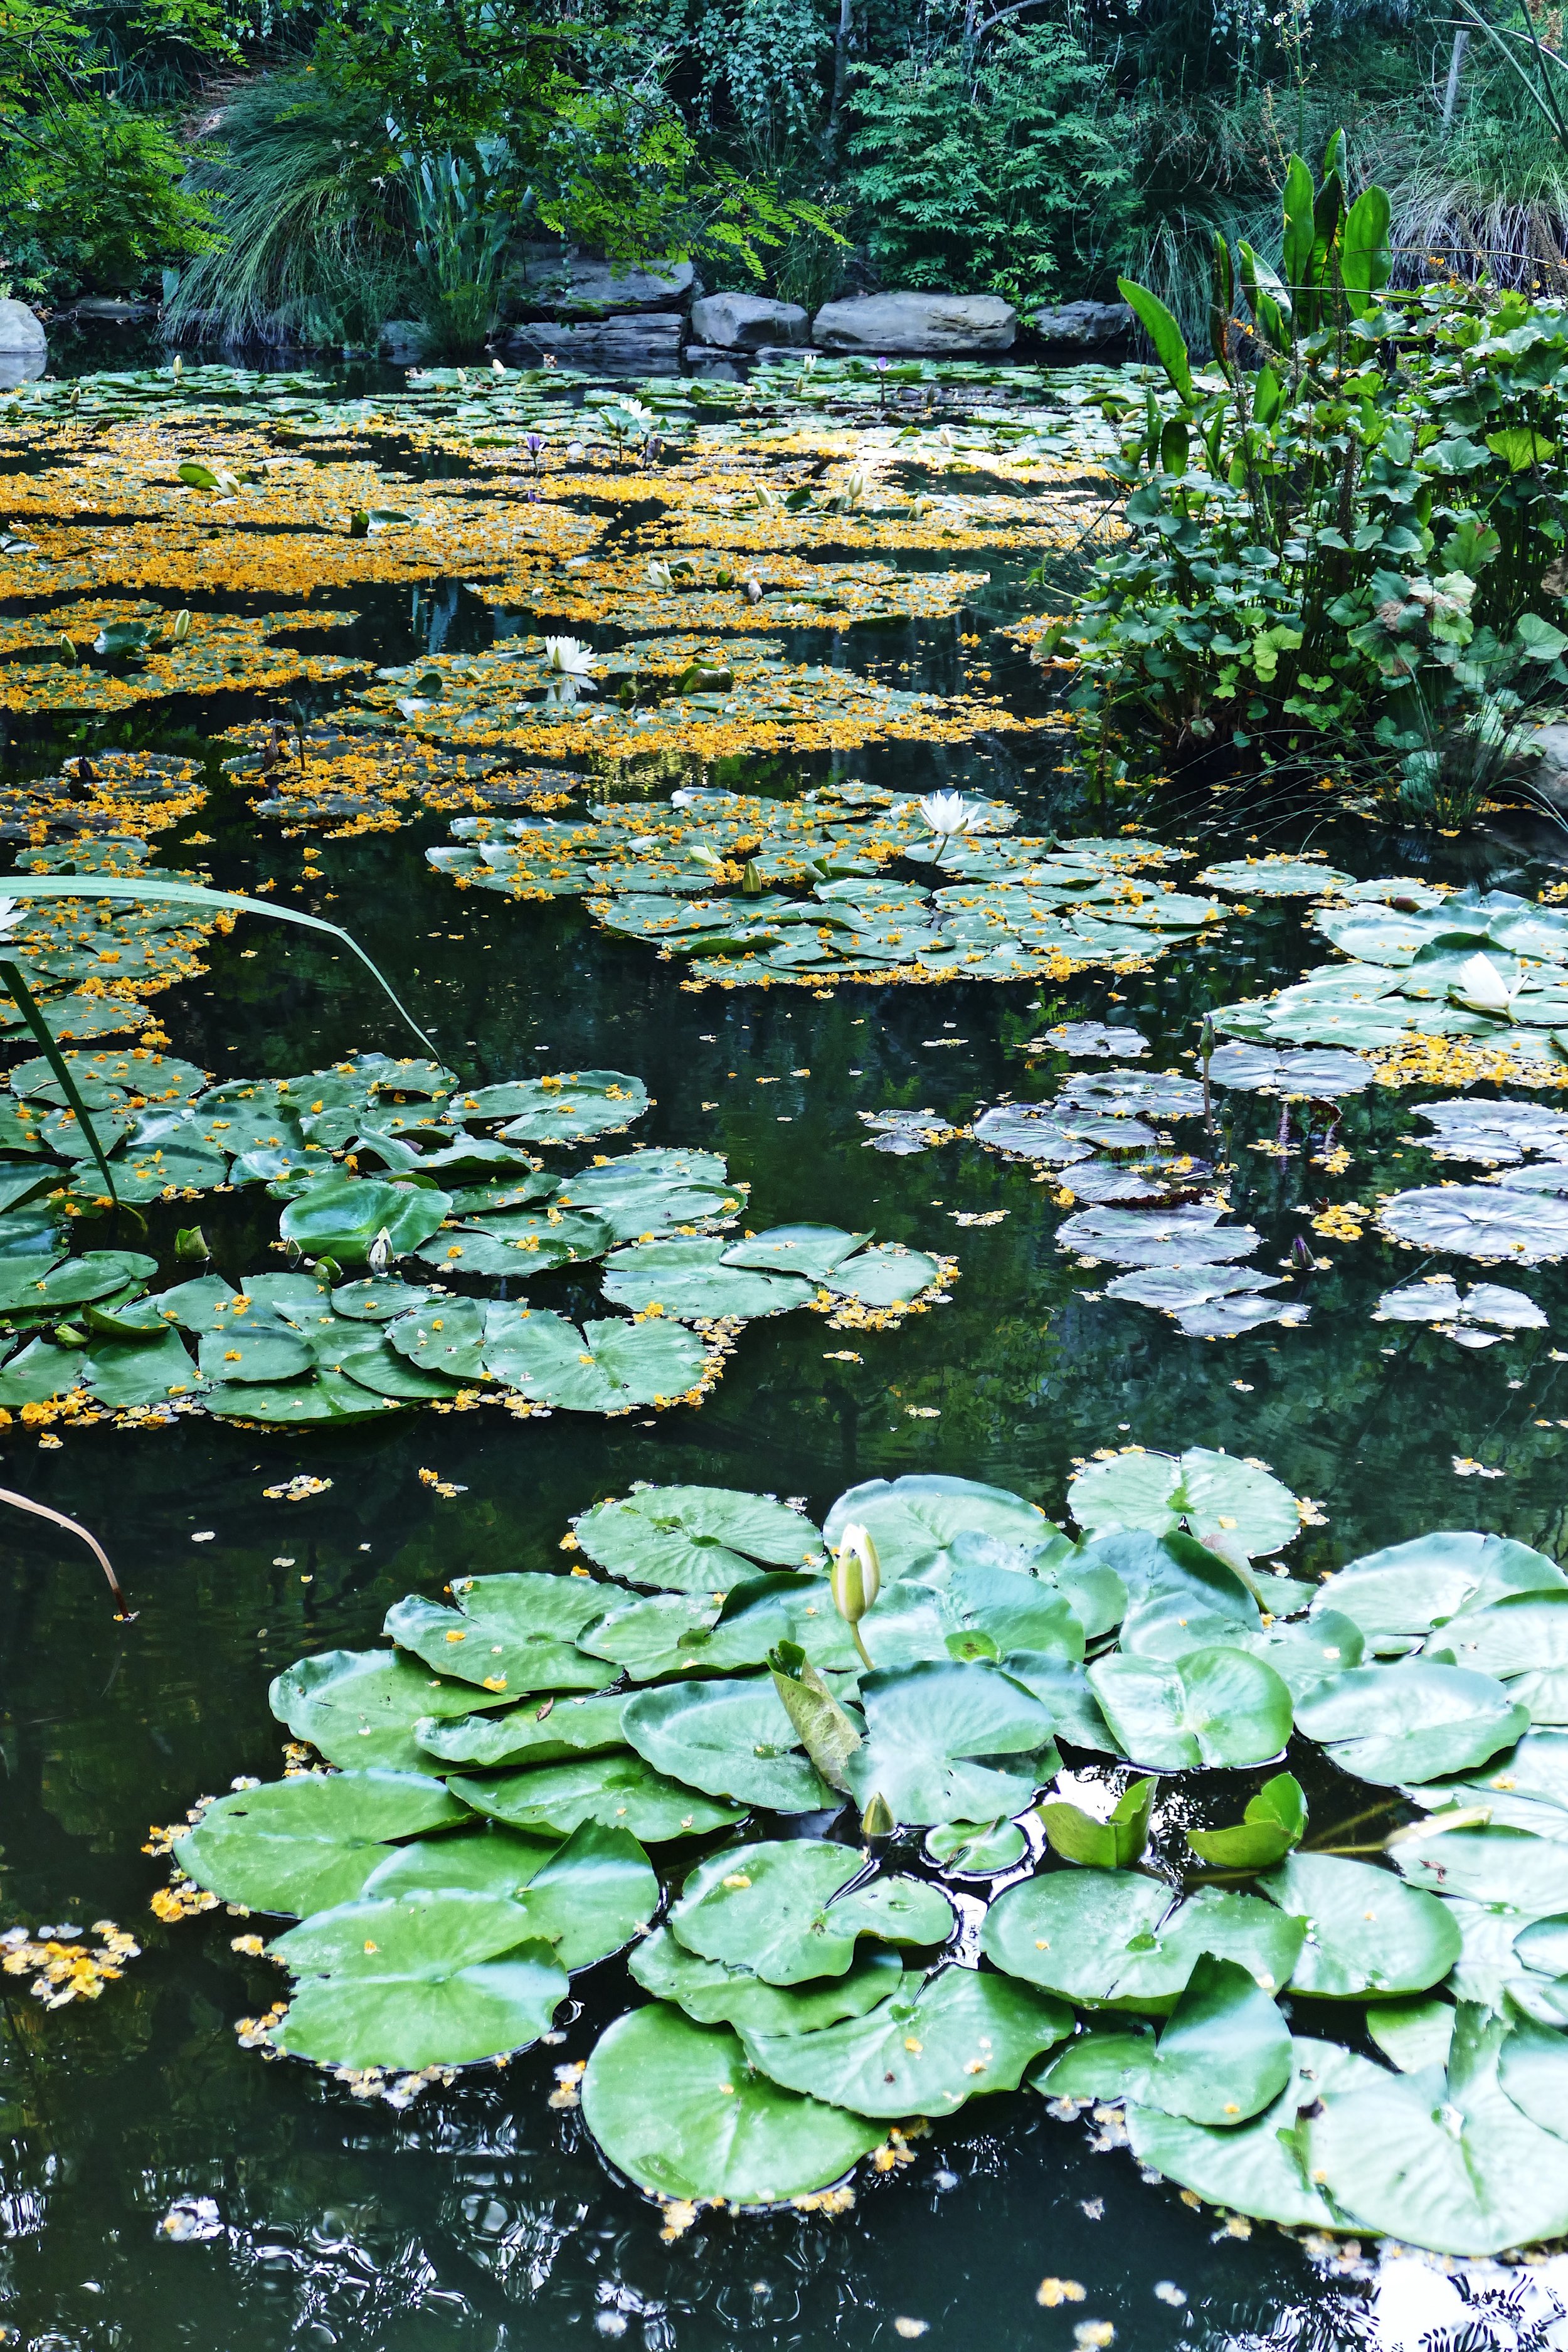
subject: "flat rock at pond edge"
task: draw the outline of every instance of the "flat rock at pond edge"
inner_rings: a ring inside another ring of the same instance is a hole
[[[1131,335],[1134,324],[1132,312],[1127,304],[1082,299],[1040,310],[1026,321],[1036,335],[1045,341],[1092,347],[1121,341]]]
[[[690,314],[692,332],[700,343],[710,348],[755,350],[765,347],[805,345],[809,337],[810,316],[803,307],[742,292],[721,292],[694,300]]]
[[[511,328],[502,347],[509,357],[527,359],[541,352],[557,354],[572,364],[588,367],[604,363],[648,361],[658,372],[670,367],[677,358],[685,321],[677,312],[638,312],[581,323],[563,323],[550,320],[531,320]]]
[[[1017,311],[999,297],[905,291],[894,291],[829,302],[817,310],[813,325],[813,341],[823,350],[879,353],[946,354],[1010,351],[1017,326]]]
[[[526,305],[555,319],[603,320],[607,314],[684,310],[703,290],[691,263],[684,260],[642,268],[615,268],[606,262],[576,256],[536,256],[525,264],[519,290]]]

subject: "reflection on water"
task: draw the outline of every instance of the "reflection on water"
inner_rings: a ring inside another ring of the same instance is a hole
[[[373,1643],[391,1602],[465,1572],[555,1566],[568,1517],[637,1480],[704,1480],[805,1496],[816,1513],[854,1480],[921,1467],[991,1479],[1058,1507],[1076,1460],[1105,1444],[1213,1444],[1260,1457],[1329,1515],[1300,1547],[1310,1573],[1434,1525],[1491,1525],[1562,1552],[1560,1332],[1568,1328],[1568,1286],[1552,1267],[1530,1277],[1551,1326],[1463,1358],[1439,1332],[1370,1319],[1380,1292],[1426,1269],[1373,1237],[1290,1255],[1321,1188],[1304,1153],[1275,1150],[1278,1105],[1227,1096],[1213,1155],[1235,1165],[1231,1213],[1259,1226],[1263,1270],[1292,1269],[1310,1320],[1222,1342],[1189,1339],[1057,1249],[1054,1186],[963,1139],[904,1158],[873,1150],[859,1114],[930,1108],[953,1126],[1002,1097],[1043,1098],[1066,1066],[1026,1050],[1052,1024],[1088,1017],[1136,1026],[1157,1069],[1187,1067],[1204,1007],[1293,979],[1319,952],[1288,900],[1137,973],[1052,984],[689,994],[641,948],[594,929],[578,906],[459,898],[422,861],[439,823],[311,851],[332,906],[473,1081],[610,1062],[645,1076],[657,1102],[637,1139],[721,1150],[763,1222],[827,1219],[960,1257],[952,1304],[893,1333],[837,1338],[805,1317],[752,1326],[703,1410],[612,1422],[408,1415],[388,1428],[262,1437],[198,1421],[160,1431],[75,1433],[58,1449],[6,1431],[0,1475],[103,1535],[139,1615],[116,1626],[92,1565],[30,1525],[6,1528],[0,1573],[0,1925],[120,1920],[146,1952],[96,2005],[47,2013],[6,1977],[0,2048],[0,2341],[46,2352],[272,2352],[342,2344],[362,2352],[527,2352],[564,2340],[695,2352],[730,2341],[822,2352],[916,2340],[960,2352],[1175,2346],[1427,2352],[1567,2344],[1565,2263],[1521,2274],[1300,2244],[1266,2225],[1227,2224],[1140,2174],[1106,2118],[1059,2125],[1029,2093],[979,2102],[860,2189],[843,2218],[711,2214],[668,2243],[656,2210],[608,2176],[574,2112],[550,2106],[556,2065],[584,2057],[621,2000],[617,1963],[585,1979],[563,2042],[395,2110],[237,2047],[233,2026],[280,1989],[268,1964],[231,1948],[247,1924],[220,1914],[164,1927],[146,1908],[163,1871],[140,1849],[202,1792],[279,1769],[267,1681],[305,1651]],[[401,1050],[382,1006],[310,939],[284,942],[268,928],[216,943],[209,973],[159,1001],[174,1051],[223,1076],[310,1069],[354,1047]],[[1031,832],[1050,825],[1064,787],[1049,737],[862,751],[837,770],[906,791],[949,784],[1016,799]],[[1427,1176],[1406,1098],[1376,1088],[1347,1103],[1340,1135],[1362,1200]],[[958,681],[957,621],[788,647],[944,692]],[[302,844],[258,830],[239,795],[219,792],[197,819],[216,880],[239,888],[300,878]],[[274,1205],[243,1193],[202,1204],[219,1271],[261,1263]],[[1358,873],[1415,871],[1432,845],[1319,823],[1312,845]],[[356,597],[383,661],[410,658],[409,604]],[[1040,676],[996,640],[993,686],[1017,709],[1039,709]],[[569,1268],[538,1285],[540,1303],[574,1313],[595,1295]],[[1237,798],[1204,855],[1246,854],[1249,818]],[[1481,878],[1539,887],[1504,845],[1481,846]],[[996,563],[986,618],[1025,610],[1017,572]],[[478,626],[453,597],[427,600],[420,631]],[[299,1503],[263,1496],[299,1473],[331,1483]],[[1502,1471],[1492,1483],[1455,1477],[1456,1456]],[[1194,833],[1190,793],[1164,838]],[[833,773],[827,758],[785,763],[799,777]]]

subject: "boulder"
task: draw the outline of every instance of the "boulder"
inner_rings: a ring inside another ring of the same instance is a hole
[[[79,298],[69,306],[79,323],[90,325],[121,326],[145,323],[155,315],[155,306],[151,302],[124,298],[89,295]]]
[[[429,334],[422,321],[406,319],[394,319],[383,324],[376,342],[380,356],[392,365],[408,366],[419,364],[426,356],[429,343]]]
[[[816,312],[812,340],[824,350],[868,353],[946,355],[1005,352],[1012,347],[1017,323],[1017,312],[1000,297],[898,291],[829,302]]]
[[[1121,302],[1105,302],[1084,299],[1040,310],[1027,321],[1036,335],[1045,341],[1089,348],[1126,339],[1132,331],[1135,320],[1129,306]]]
[[[754,350],[765,346],[803,346],[808,340],[810,320],[805,308],[742,292],[721,292],[694,300],[690,315],[694,340],[707,348]]]
[[[613,313],[682,310],[701,289],[689,261],[657,263],[647,268],[616,268],[607,263],[574,256],[536,257],[525,262],[519,289],[524,306],[560,319],[599,319]]]
[[[1568,800],[1568,725],[1558,723],[1533,728],[1522,736],[1520,746],[1524,755],[1537,755],[1540,762],[1530,779],[1536,792],[1557,806]]]
[[[47,363],[47,341],[42,324],[27,307],[13,299],[0,299],[0,388],[7,389],[42,374]]]
[[[563,364],[595,367],[608,364],[641,366],[648,373],[673,373],[678,363],[684,322],[679,314],[652,312],[571,324],[549,320],[530,321],[514,327],[508,332],[503,348],[508,355],[530,362],[550,353]]]

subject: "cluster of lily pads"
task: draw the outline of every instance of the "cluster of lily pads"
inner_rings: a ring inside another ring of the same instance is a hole
[[[85,1040],[145,1028],[153,1020],[144,998],[205,970],[198,957],[209,938],[233,918],[201,915],[179,905],[62,898],[30,901],[5,926],[3,946],[56,1037]],[[148,844],[117,830],[103,836],[73,828],[67,841],[30,846],[18,859],[17,871],[30,875],[136,877],[150,869]],[[188,804],[186,764],[172,762],[148,782],[153,792],[168,786]],[[24,1011],[8,992],[0,1002],[0,1032],[27,1034]],[[90,805],[95,785],[83,779],[84,806]],[[159,880],[192,879],[159,870]]]
[[[1131,1449],[1084,1465],[1066,1497],[1076,1536],[1018,1495],[958,1478],[910,1476],[852,1488],[816,1526],[771,1497],[703,1486],[643,1487],[584,1512],[567,1540],[572,1571],[457,1578],[444,1601],[410,1596],[387,1615],[388,1649],[307,1657],[272,1685],[273,1711],[327,1766],[198,1806],[174,1850],[179,1869],[226,1904],[300,1920],[267,1947],[292,1979],[289,1998],[243,2029],[249,2042],[384,2084],[508,2057],[550,2033],[574,1974],[624,1951],[641,1994],[581,2061],[557,2069],[609,2164],[664,2200],[813,2200],[896,2128],[1026,2084],[1064,2120],[1091,2106],[1149,2168],[1232,2210],[1315,2230],[1378,2231],[1453,2254],[1487,2254],[1568,2232],[1568,1578],[1526,1545],[1469,1531],[1428,1534],[1303,1582],[1277,1557],[1317,1515],[1259,1465],[1197,1448],[1178,1458]]]
[[[828,785],[784,803],[700,787],[661,804],[599,805],[584,819],[463,819],[453,824],[456,844],[428,850],[429,862],[460,884],[523,898],[580,893],[602,925],[686,961],[691,985],[819,984],[843,976],[872,981],[1062,977],[1079,969],[1139,965],[1202,936],[1224,915],[1219,900],[1193,897],[1146,873],[1171,854],[1136,835],[1056,840],[1004,838],[1016,815],[1007,803],[938,794],[918,802],[857,784]],[[884,869],[900,859],[936,872],[939,885],[889,878]]]
[[[279,1244],[294,1264],[230,1282],[209,1271],[151,1290],[159,1260],[126,1248],[67,1249],[110,1203],[80,1121],[47,1058],[23,1063],[0,1104],[0,1329],[11,1345],[0,1369],[0,1410],[80,1414],[174,1407],[286,1427],[487,1395],[518,1409],[613,1412],[696,1399],[708,1388],[740,1323],[807,1306],[848,1319],[890,1323],[938,1294],[952,1268],[931,1255],[825,1224],[732,1233],[747,1193],[712,1152],[643,1148],[559,1175],[525,1147],[599,1141],[624,1130],[649,1107],[643,1082],[623,1073],[591,1071],[468,1089],[438,1065],[366,1055],[302,1076],[207,1085],[204,1072],[169,1056],[104,1050],[67,1063],[122,1204],[198,1198],[217,1188],[260,1183],[280,1202]],[[629,1314],[583,1322],[506,1296],[454,1294],[456,1276],[517,1285],[567,1265],[601,1262],[605,1302]],[[205,1257],[199,1228],[189,1228],[184,1247]]]

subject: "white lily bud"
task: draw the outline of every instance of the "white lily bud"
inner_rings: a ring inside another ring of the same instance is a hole
[[[389,1230],[384,1226],[374,1236],[368,1252],[368,1262],[373,1275],[382,1276],[386,1274],[392,1262],[393,1245]]]
[[[834,1605],[845,1622],[853,1626],[873,1607],[880,1588],[879,1560],[870,1531],[858,1522],[847,1522],[835,1554],[830,1581]]]

